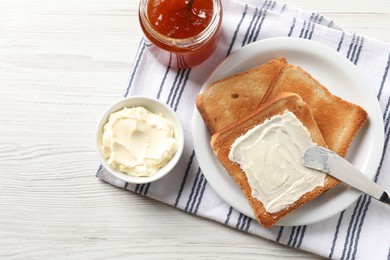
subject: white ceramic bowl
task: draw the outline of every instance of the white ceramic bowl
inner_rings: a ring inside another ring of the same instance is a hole
[[[126,98],[114,104],[104,113],[99,122],[98,125],[95,139],[98,156],[104,168],[113,175],[129,183],[139,184],[152,182],[157,180],[168,174],[175,166],[179,160],[183,151],[184,145],[184,138],[183,129],[180,121],[175,112],[170,107],[158,100],[149,97],[141,96],[131,96],[133,97]],[[156,174],[150,177],[135,177],[114,169],[108,164],[102,153],[101,148],[103,132],[103,128],[108,119],[109,115],[126,107],[131,108],[129,107],[141,106],[153,113],[161,115],[173,123],[175,140],[177,140],[177,151],[167,164],[158,170]]]

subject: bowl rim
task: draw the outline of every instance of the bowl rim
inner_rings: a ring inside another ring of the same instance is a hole
[[[97,155],[104,169],[116,177],[128,183],[141,184],[153,182],[165,176],[174,169],[180,159],[184,149],[184,133],[182,124],[176,112],[169,106],[158,99],[140,95],[132,96],[120,99],[109,106],[100,117],[95,132],[95,137],[94,139]],[[114,169],[109,165],[104,157],[100,148],[104,126],[107,121],[110,114],[126,107],[134,107],[137,106],[142,106],[151,112],[157,114],[161,114],[173,124],[175,138],[177,142],[177,149],[175,153],[168,163],[158,170],[158,171],[155,175],[148,177],[142,177],[132,176],[120,171]]]

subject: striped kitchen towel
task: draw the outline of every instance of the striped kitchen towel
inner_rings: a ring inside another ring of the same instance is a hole
[[[145,95],[163,100],[176,111],[183,124],[185,135],[185,150],[177,168],[166,177],[154,183],[138,185],[129,184],[115,178],[102,168],[98,169],[97,176],[111,184],[160,201],[192,214],[208,218],[223,223],[228,226],[297,248],[312,252],[325,257],[340,259],[390,259],[390,207],[363,195],[354,204],[333,217],[318,223],[304,226],[263,228],[254,220],[238,212],[220,198],[208,183],[200,168],[193,148],[191,128],[192,115],[195,105],[195,99],[204,81],[212,70],[229,54],[252,42],[273,37],[285,36],[304,38],[319,42],[332,48],[353,62],[357,68],[366,78],[377,95],[383,114],[385,125],[385,144],[375,180],[386,189],[390,191],[390,154],[386,153],[389,138],[390,102],[390,79],[388,74],[390,63],[390,45],[355,33],[345,31],[330,19],[319,14],[298,9],[274,1],[264,0],[223,0],[224,16],[220,44],[213,56],[201,65],[190,69],[175,69],[163,66],[148,52],[148,45],[141,39],[133,68],[130,74],[128,87],[124,90],[124,96]]]

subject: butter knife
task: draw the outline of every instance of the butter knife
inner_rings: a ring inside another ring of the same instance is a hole
[[[361,191],[382,202],[390,204],[389,194],[382,188],[345,159],[334,152],[321,146],[312,146],[305,151],[303,163],[306,167],[326,173],[347,184],[356,189]]]

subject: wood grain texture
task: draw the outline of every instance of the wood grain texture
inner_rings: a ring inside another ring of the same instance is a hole
[[[228,228],[215,222],[189,215],[160,203],[111,186],[98,180],[94,175],[98,165],[93,139],[96,125],[100,116],[107,107],[122,96],[141,35],[137,18],[138,1],[112,0],[62,0],[58,1],[40,0],[1,0],[0,5],[0,127],[0,258],[15,259],[41,259],[62,258],[69,259],[124,258],[167,259],[196,258],[251,259],[318,258],[311,254],[290,248]],[[314,10],[333,19],[345,29],[390,42],[390,8],[388,0],[378,0],[374,4],[369,1],[332,1],[286,0],[287,4],[310,10]]]

